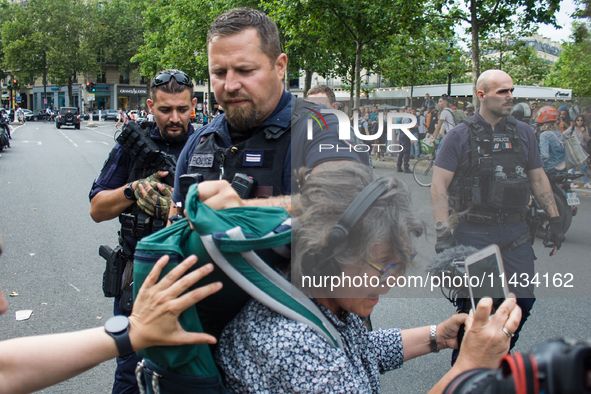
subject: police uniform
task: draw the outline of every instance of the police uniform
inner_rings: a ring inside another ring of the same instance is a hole
[[[118,142],[113,148],[103,167],[99,176],[94,182],[89,195],[90,200],[100,192],[104,190],[113,190],[137,180],[147,177],[155,173],[157,169],[149,166],[145,168],[139,168],[126,151]],[[120,236],[120,243],[132,260],[138,240],[143,237],[165,226],[165,221],[149,217],[134,203],[118,217],[122,223],[122,230]],[[113,393],[139,393],[135,376],[135,369],[137,364],[141,359],[135,353],[127,357],[118,358],[113,389]],[[186,142],[168,142],[161,137],[159,129],[155,123],[151,123],[149,134],[150,139],[155,142],[160,150],[178,158]],[[130,315],[121,309],[119,303],[122,296],[117,296],[114,302],[114,315]],[[193,126],[189,125],[187,138],[194,134]]]
[[[447,190],[450,201],[450,207],[457,212],[465,212],[453,234],[459,244],[470,245],[480,249],[491,244],[496,244],[501,248],[507,282],[515,275],[519,283],[519,274],[526,273],[531,279],[534,274],[534,253],[531,244],[528,240],[529,230],[525,222],[525,214],[529,200],[531,187],[527,172],[542,167],[542,162],[534,133],[528,125],[511,117],[503,117],[493,130],[477,111],[474,116],[467,118],[447,134],[446,141],[436,159],[435,165],[454,173],[454,177]],[[518,329],[511,341],[513,347],[535,301],[532,285],[525,287],[509,285],[509,289],[518,296],[517,304],[522,308],[522,318]]]
[[[295,126],[292,129],[292,109],[296,104],[295,96],[288,92],[284,92],[275,110],[261,125],[249,130],[248,136],[232,131],[224,115],[216,116],[210,124],[200,129],[189,139],[178,160],[172,201],[181,201],[179,176],[191,173],[201,173],[204,180],[213,180],[224,179],[231,183],[235,173],[241,173],[252,177],[258,184],[255,195],[261,197],[288,195],[298,187],[292,180],[292,171],[301,167],[313,168],[324,161],[339,160],[348,160],[359,161],[358,155],[343,142],[338,141],[336,133],[322,132],[314,122],[314,139],[310,141],[307,136],[305,115],[293,117]],[[242,308],[250,298],[243,290],[234,283],[220,269],[216,269],[202,280],[203,285],[220,280],[223,284],[222,290],[206,298],[195,305],[205,332],[219,338],[223,329]],[[338,130],[338,121],[335,115],[324,115],[329,130]],[[325,147],[330,145],[335,148],[319,150],[322,143]],[[310,103],[313,109],[316,104]]]

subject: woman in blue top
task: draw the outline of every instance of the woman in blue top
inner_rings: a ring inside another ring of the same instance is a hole
[[[345,241],[334,248],[326,249],[329,235],[353,200],[376,178],[368,167],[357,163],[348,163],[308,175],[300,171],[299,181],[301,193],[297,213],[298,230],[292,258],[291,281],[310,296],[340,335],[342,347],[335,347],[306,324],[288,319],[253,299],[226,328],[221,336],[216,358],[224,373],[226,387],[236,393],[351,393],[378,393],[380,389],[380,373],[401,367],[404,361],[444,348],[458,348],[457,333],[462,322],[468,326],[458,361],[433,389],[434,393],[441,392],[454,377],[467,370],[480,367],[495,369],[509,348],[509,335],[503,329],[513,332],[517,329],[521,314],[513,298],[507,300],[489,321],[492,302],[489,298],[480,302],[474,316],[455,315],[437,326],[428,326],[405,330],[393,329],[368,331],[361,318],[369,315],[379,300],[405,271],[413,256],[413,238],[424,233],[424,224],[412,210],[409,192],[403,183],[394,178],[385,180],[385,190],[352,227]],[[326,277],[330,281],[321,287],[316,282]],[[335,278],[343,280],[334,286]]]

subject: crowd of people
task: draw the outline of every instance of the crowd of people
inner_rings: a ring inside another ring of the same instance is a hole
[[[408,160],[417,159],[426,154],[420,142],[424,140],[436,146],[435,150],[438,152],[447,133],[465,117],[474,116],[475,106],[471,103],[463,105],[463,109],[459,109],[447,95],[442,95],[437,102],[427,93],[421,107],[403,106],[393,111],[399,113],[408,113],[416,116],[417,125],[410,129],[416,140],[411,142],[404,133],[397,132],[392,141],[386,141],[386,122],[388,114],[393,110],[379,109],[378,104],[353,108],[352,125],[357,118],[357,126],[360,132],[366,135],[377,134],[379,126],[379,115],[382,114],[384,123],[382,135],[374,141],[371,153],[372,160],[379,161],[389,156],[398,158],[397,166],[399,172],[411,173]],[[564,148],[564,137],[570,138],[574,135],[586,155],[591,151],[590,133],[591,119],[591,107],[581,109],[570,100],[563,104],[549,102],[542,105],[535,101],[521,104],[529,108],[528,115],[524,117],[522,112],[519,119],[528,122],[532,127],[538,138],[544,161],[544,167],[548,170],[557,166],[548,164],[548,160],[564,164],[560,169],[564,169],[567,152]],[[589,158],[569,170],[582,176],[582,187],[591,188],[588,176]],[[402,144],[402,150],[399,154],[386,148],[385,144]],[[394,123],[409,122],[406,118],[396,117]],[[544,138],[540,141],[540,136],[546,131]],[[579,187],[575,182],[573,188]],[[553,135],[557,138],[549,138]]]

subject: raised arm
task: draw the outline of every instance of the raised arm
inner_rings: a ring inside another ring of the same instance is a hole
[[[14,339],[0,342],[0,393],[27,393],[39,390],[70,378],[90,369],[102,362],[120,356],[114,339],[108,335],[103,327],[99,327],[83,331]],[[129,336],[134,352],[153,346],[174,346],[183,344],[216,343],[215,338],[207,334],[199,333],[189,333],[183,330],[178,321],[178,317],[182,311],[221,288],[221,283],[217,282],[194,290],[181,296],[188,288],[213,270],[213,266],[209,263],[179,279],[198,259],[194,256],[189,257],[156,283],[164,266],[169,262],[167,255],[157,262],[142,286],[134,305],[133,312],[129,319]]]

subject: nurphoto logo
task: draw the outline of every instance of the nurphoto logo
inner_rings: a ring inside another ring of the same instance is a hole
[[[387,114],[386,129],[384,131],[384,114],[379,112],[378,119],[378,129],[375,134],[367,135],[359,131],[359,124],[358,113],[354,113],[352,126],[347,114],[340,110],[325,108],[319,109],[320,112],[311,108],[306,108],[309,112],[304,113],[308,115],[307,124],[307,140],[313,140],[314,136],[314,122],[318,125],[317,131],[324,132],[328,131],[328,125],[322,114],[331,114],[336,116],[338,120],[338,132],[339,140],[348,141],[352,141],[351,129],[358,140],[367,141],[366,143],[358,144],[350,144],[355,152],[369,152],[375,145],[379,151],[382,147],[389,152],[397,153],[402,151],[402,145],[393,143],[380,144],[371,142],[380,139],[385,131],[388,142],[395,140],[394,131],[399,130],[407,136],[412,141],[418,140],[409,129],[417,125],[417,120],[414,114],[391,112]],[[319,144],[319,151],[336,149],[334,144]]]

